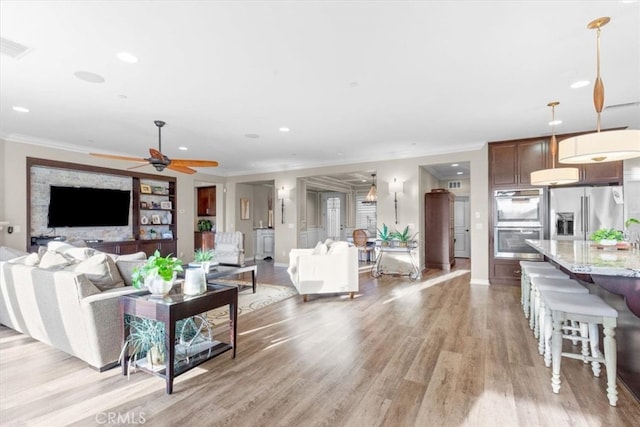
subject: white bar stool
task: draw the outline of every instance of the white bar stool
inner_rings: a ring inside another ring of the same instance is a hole
[[[548,309],[545,315],[547,326],[551,321],[553,329],[551,346],[552,366],[552,377],[551,382],[553,392],[558,394],[561,386],[560,369],[562,356],[576,359],[584,360],[584,356],[580,354],[562,352],[563,328],[563,321],[572,320],[589,324],[589,342],[591,346],[592,355],[586,359],[592,362],[592,368],[594,376],[598,377],[600,373],[600,363],[604,363],[607,371],[607,397],[611,406],[616,406],[618,398],[616,379],[617,352],[616,348],[615,331],[617,324],[618,312],[599,297],[592,294],[575,294],[546,291],[542,291],[541,296]],[[600,352],[597,344],[598,336],[598,325],[602,325],[604,334],[604,357]]]
[[[540,268],[544,268],[555,269],[555,267],[550,263],[543,261],[523,261],[525,260],[519,262],[521,269],[521,302],[524,312],[525,318],[529,318],[530,314],[530,288],[529,277],[527,274],[527,270],[532,267]]]
[[[538,337],[536,328],[538,315],[536,309],[538,308],[532,303],[535,299],[535,291],[536,293],[535,285],[532,285],[531,278],[536,277],[542,277],[556,279],[570,279],[569,275],[555,268],[551,269],[547,267],[534,267],[536,266],[526,268],[529,285],[528,286],[530,291],[529,300],[530,304],[529,325],[534,332],[534,337]]]
[[[589,294],[588,289],[580,284],[577,280],[571,279],[566,279],[542,277],[531,277],[532,286],[536,289],[534,301],[532,303],[537,314],[536,325],[534,329],[534,335],[539,338],[538,348],[540,356],[545,354],[545,349],[549,349],[549,362],[546,366],[550,366],[551,361],[550,356],[550,346],[549,341],[551,337],[551,328],[545,334],[545,313],[547,309],[540,296],[541,293],[547,291],[580,294]],[[588,331],[585,324],[579,329],[582,336],[588,336]],[[586,344],[583,340],[583,355],[588,356],[588,349]],[[569,328],[565,327],[565,329],[578,330],[573,327]]]

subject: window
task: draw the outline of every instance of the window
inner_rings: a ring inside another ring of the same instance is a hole
[[[366,198],[367,192],[365,191],[361,193],[356,193],[356,221],[355,228],[359,228],[366,229],[375,236],[376,233],[376,225],[377,215],[376,204],[365,204],[361,202]]]

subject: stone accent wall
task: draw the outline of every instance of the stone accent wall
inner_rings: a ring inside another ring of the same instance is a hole
[[[31,170],[31,213],[30,224],[32,236],[41,235],[55,235],[64,236],[68,239],[76,238],[84,240],[91,239],[101,239],[107,241],[119,241],[133,239],[131,211],[130,207],[128,226],[98,227],[61,227],[53,229],[47,227],[47,220],[51,185],[89,187],[132,191],[132,178],[130,177],[80,171],[39,166],[33,166]],[[69,206],[69,209],[86,209],[89,213],[94,209],[109,209],[109,206],[99,206],[89,207],[81,205],[82,201],[78,200],[78,206]]]

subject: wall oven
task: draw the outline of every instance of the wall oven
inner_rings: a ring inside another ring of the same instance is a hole
[[[501,227],[544,227],[544,206],[543,189],[539,188],[533,189],[505,190],[496,190],[494,193],[494,226]]]
[[[526,259],[535,260],[542,259],[542,255],[538,251],[534,249],[525,242],[526,239],[539,240],[543,239],[544,231],[543,227],[527,227],[523,228],[513,227],[494,227],[494,258],[521,259]]]

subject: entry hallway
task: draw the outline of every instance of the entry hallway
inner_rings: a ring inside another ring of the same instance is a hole
[[[238,357],[234,360],[228,352],[175,379],[173,395],[166,395],[164,380],[139,371],[127,380],[118,368],[100,374],[77,359],[0,326],[0,423],[4,426],[122,425],[179,426],[521,426],[637,426],[640,419],[640,405],[618,381],[619,399],[617,408],[608,405],[605,389],[606,376],[593,378],[590,367],[576,360],[562,360],[562,388],[558,396],[551,392],[549,369],[545,367],[520,306],[519,288],[498,286],[469,286],[468,262],[460,260],[452,274],[430,269],[418,283],[403,277],[384,276],[376,280],[367,273],[360,274],[360,292],[353,301],[342,295],[311,296],[306,304],[297,296],[239,317]],[[260,262],[257,282],[289,284],[285,269]]]

